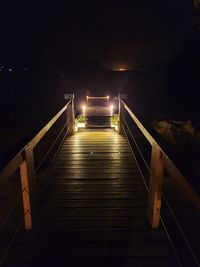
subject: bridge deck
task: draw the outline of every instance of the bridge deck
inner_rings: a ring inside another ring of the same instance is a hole
[[[134,158],[126,139],[109,129],[110,130],[88,130],[71,136],[66,139],[48,175],[46,186],[46,192],[41,207],[36,229],[33,233],[23,233],[19,235],[10,253],[6,266],[121,266],[178,266],[169,241],[163,229],[153,230],[149,227],[146,217],[147,201],[147,192]]]

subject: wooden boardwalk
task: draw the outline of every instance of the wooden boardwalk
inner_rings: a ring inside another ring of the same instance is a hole
[[[130,147],[124,137],[109,129],[107,130],[87,130],[66,138],[48,175],[45,194],[40,207],[39,219],[33,233],[27,232],[19,234],[6,263],[5,267],[20,266],[103,266],[178,266],[169,241],[162,227],[156,230],[150,228],[146,218],[147,202],[147,192]]]

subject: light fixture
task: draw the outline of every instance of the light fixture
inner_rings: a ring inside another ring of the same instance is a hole
[[[84,104],[82,107],[83,115],[85,115],[86,106]]]
[[[110,106],[111,116],[113,115],[113,107],[114,109],[113,105]]]

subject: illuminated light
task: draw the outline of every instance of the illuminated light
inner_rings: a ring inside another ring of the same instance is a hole
[[[93,154],[93,152],[90,153]]]
[[[82,107],[83,115],[85,115],[86,106],[84,104]]]
[[[77,128],[85,128],[85,125],[87,124],[79,122],[77,124]]]
[[[88,94],[86,97],[87,100],[87,102],[89,98]]]
[[[109,95],[106,96],[107,100],[109,100]]]
[[[111,128],[114,128],[116,132],[117,130],[118,132],[118,126],[114,124],[111,123]],[[117,143],[117,142],[116,141],[116,143]],[[120,155],[120,152],[119,153]]]
[[[110,106],[111,116],[113,115],[113,110],[114,106],[112,105]]]

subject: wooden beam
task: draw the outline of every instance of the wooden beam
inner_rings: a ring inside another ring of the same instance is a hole
[[[163,160],[162,153],[159,147],[156,143],[153,143],[152,147],[151,162],[150,178],[149,189],[148,210],[148,217],[150,224],[152,228],[158,228],[159,226],[160,217],[161,201],[161,197],[162,187],[164,168],[164,164]]]
[[[31,230],[32,228],[32,216],[31,211],[30,194],[29,179],[28,172],[27,163],[28,162],[24,161],[20,164],[20,172],[21,184],[23,200],[24,215],[25,223],[25,229],[27,230]]]

